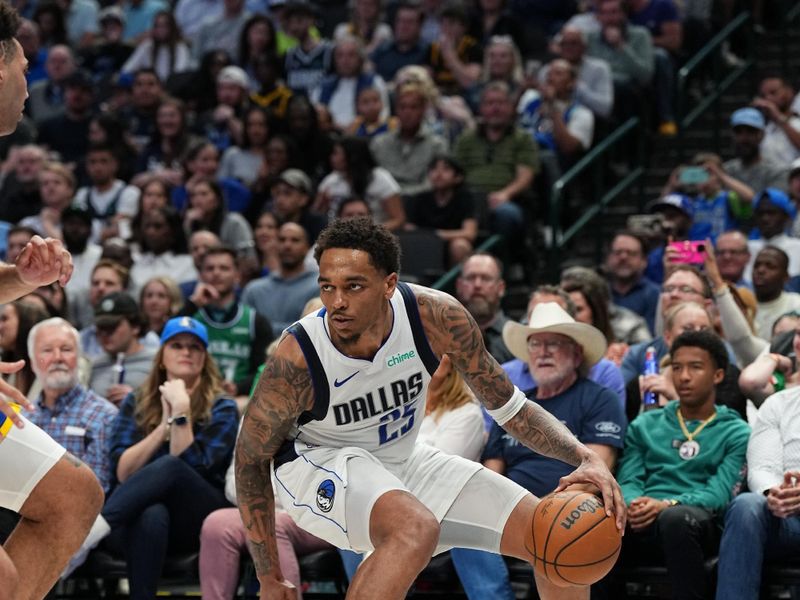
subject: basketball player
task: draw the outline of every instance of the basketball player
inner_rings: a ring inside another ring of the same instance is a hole
[[[43,598],[53,586],[74,551],[80,546],[102,505],[103,493],[96,478],[89,468],[73,457],[41,430],[19,415],[20,406],[30,410],[34,409],[18,390],[0,379],[0,506],[18,512],[21,519],[0,551],[0,600],[30,600]],[[64,286],[69,279],[73,268],[70,255],[58,241],[34,236],[18,256],[14,265],[0,265],[0,303],[9,302],[41,286],[57,281]],[[18,14],[4,2],[0,2],[0,136],[12,133],[20,119],[27,94],[25,74],[27,63],[22,48],[14,37],[19,25]],[[0,373],[13,373],[23,367],[23,360],[15,363],[0,363]]]
[[[483,346],[481,332],[464,307],[444,293],[398,282],[399,248],[396,239],[385,229],[364,218],[333,222],[318,238],[316,250],[322,308],[288,328],[265,368],[245,416],[236,451],[237,494],[261,586],[261,599],[295,599],[296,592],[280,572],[274,532],[274,501],[270,479],[273,472],[281,502],[300,527],[338,546],[369,554],[351,582],[348,599],[402,598],[433,554],[455,546],[477,548],[533,560],[525,543],[539,499],[509,480],[474,463],[414,442],[424,413],[427,383],[445,352],[500,425],[535,450],[578,467],[560,480],[560,489],[578,481],[597,485],[620,530],[625,527],[625,510],[620,491],[604,462],[547,412],[525,398]],[[541,598],[589,598],[588,588],[558,588],[537,576]]]

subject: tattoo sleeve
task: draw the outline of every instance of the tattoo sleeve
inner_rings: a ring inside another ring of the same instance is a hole
[[[514,388],[506,373],[486,349],[480,328],[466,309],[449,295],[431,290],[414,287],[426,333],[433,349],[438,354],[448,354],[453,364],[482,403],[490,410],[503,406],[513,394]],[[541,454],[575,465],[580,463],[584,447],[565,426],[549,413],[531,401],[527,401],[521,410],[504,425],[504,429],[531,449]]]
[[[270,470],[271,460],[284,440],[298,416],[313,404],[313,389],[308,370],[305,365],[279,355],[269,359],[245,414],[236,447],[235,468],[237,499],[241,515],[248,534],[248,541],[257,574],[261,576],[280,571],[275,536],[275,509]]]

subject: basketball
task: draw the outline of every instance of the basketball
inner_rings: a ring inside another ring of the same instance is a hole
[[[564,587],[574,585],[588,585],[596,582],[605,576],[615,564],[621,548],[621,537],[614,519],[607,516],[602,500],[591,493],[565,491],[543,497],[534,512],[530,535],[526,540],[526,546],[534,558],[533,566],[535,571],[553,584]]]

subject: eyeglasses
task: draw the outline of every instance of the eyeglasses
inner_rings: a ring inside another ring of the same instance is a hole
[[[693,294],[703,296],[702,292],[695,289],[688,285],[664,285],[661,290],[663,294],[671,294],[676,291],[682,294]]]
[[[532,338],[527,341],[527,347],[530,352],[539,352],[544,349],[553,352],[559,351],[570,346],[573,342],[566,340],[541,340]]]

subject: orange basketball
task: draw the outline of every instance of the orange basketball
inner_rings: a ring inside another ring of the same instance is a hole
[[[533,565],[536,572],[557,586],[589,585],[603,578],[615,564],[621,547],[621,537],[613,518],[607,516],[601,499],[590,493],[565,491],[543,497],[535,510],[530,535],[526,540],[527,548],[534,557]]]

